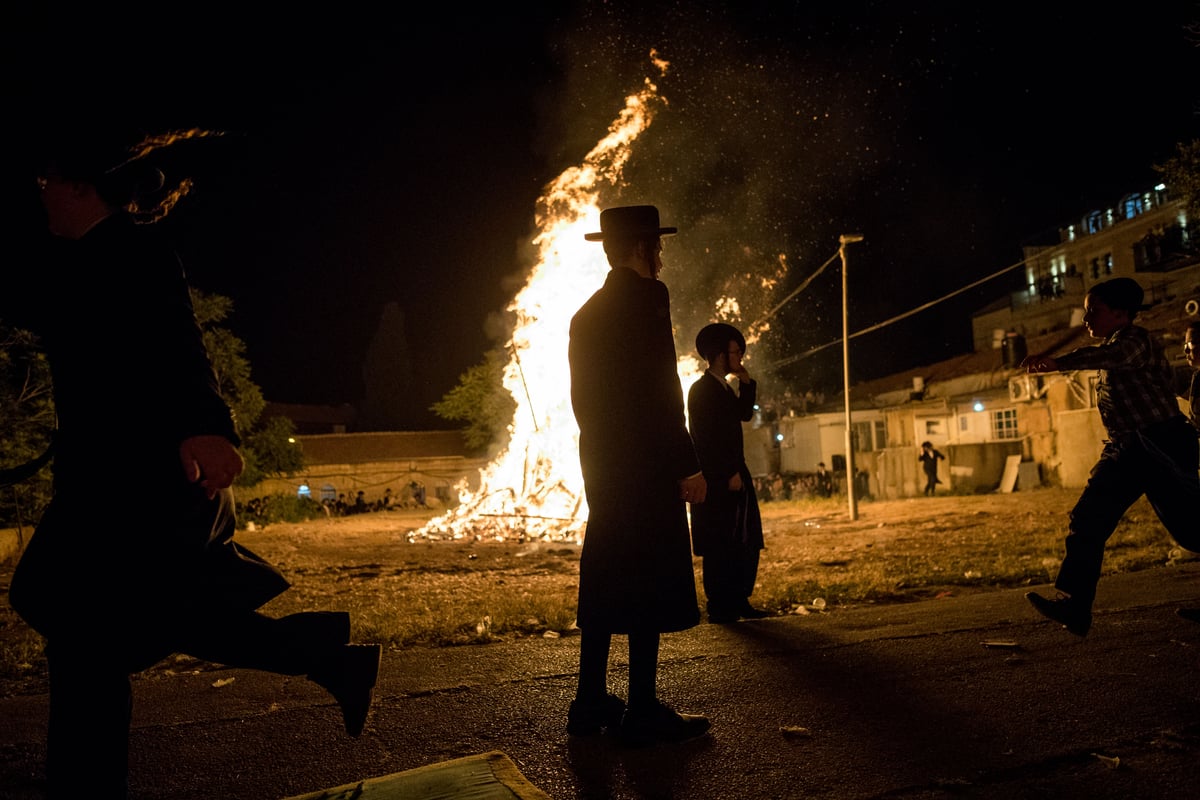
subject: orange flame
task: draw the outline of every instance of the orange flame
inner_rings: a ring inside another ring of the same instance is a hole
[[[512,355],[504,373],[504,385],[516,401],[508,447],[480,472],[479,488],[473,492],[459,485],[459,505],[411,534],[415,537],[443,538],[581,540],[587,514],[578,454],[578,432],[570,402],[570,380],[567,349],[571,316],[604,281],[609,268],[601,246],[584,241],[584,234],[599,229],[599,196],[601,188],[618,186],[635,140],[648,126],[662,101],[653,82],[646,78],[641,91],[626,98],[625,105],[605,135],[579,165],[567,169],[549,184],[538,202],[534,243],[539,258],[526,283],[507,309],[515,319],[514,331],[505,349]],[[698,377],[697,364],[690,359],[684,371]]]

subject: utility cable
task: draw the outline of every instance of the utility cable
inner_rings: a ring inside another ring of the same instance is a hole
[[[759,325],[764,323],[776,314],[781,308],[798,294],[808,287],[808,285],[824,271],[841,254],[839,250],[799,286],[773,308],[748,327],[748,331],[755,331]]]
[[[1022,260],[934,300],[849,335],[850,340],[888,326],[914,315],[1027,264],[1027,258]],[[769,372],[811,356],[842,341],[842,336],[825,343],[803,353],[780,360],[765,366],[763,370]],[[779,309],[778,305],[767,317]],[[793,292],[788,298],[790,300],[797,292]]]

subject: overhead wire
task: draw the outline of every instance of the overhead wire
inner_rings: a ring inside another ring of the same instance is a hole
[[[1023,259],[940,297],[885,320],[850,334],[848,338],[853,339],[881,329],[921,312],[1025,265],[1029,259]],[[823,344],[796,355],[785,358],[764,366],[763,370],[769,372],[791,364],[815,354],[829,347],[843,342],[840,336]],[[783,303],[779,304],[755,324],[760,324],[775,314],[783,304],[790,300],[811,282],[833,259],[831,258],[798,289],[792,292]]]
[[[793,291],[773,308],[749,326],[748,330],[752,331],[756,331],[760,325],[770,319],[785,305],[792,299],[801,292],[831,264],[838,257],[841,251],[837,251],[798,287]]]

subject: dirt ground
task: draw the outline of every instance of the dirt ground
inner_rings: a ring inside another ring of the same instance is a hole
[[[999,535],[1011,531],[1014,525],[1065,528],[1067,513],[1078,497],[1079,490],[1047,488],[1029,492],[997,493],[966,496],[946,495],[885,501],[867,500],[856,503],[857,519],[851,521],[849,504],[845,496],[818,503],[771,502],[761,506],[765,527],[775,533],[795,533],[798,526],[810,537],[837,534],[840,538],[869,536],[874,542],[922,528],[935,521],[950,530],[963,524]],[[238,539],[252,546],[288,548],[288,542],[302,541],[317,554],[329,547],[387,555],[394,544],[406,540],[440,512],[416,509],[402,509],[292,523],[276,523],[259,530],[239,532]]]
[[[1078,490],[1052,488],[1020,493],[925,497],[886,501],[863,501],[856,504],[857,518],[851,521],[849,504],[845,497],[814,503],[768,503],[761,505],[768,551],[779,549],[779,557],[794,560],[796,556],[845,553],[876,547],[902,546],[913,555],[941,553],[970,539],[999,548],[1004,540],[1012,536],[1061,538],[1065,531],[1067,514],[1078,496]],[[273,524],[262,530],[240,532],[238,539],[264,556],[284,559],[293,567],[310,568],[350,560],[359,564],[419,561],[428,565],[454,566],[466,555],[486,552],[497,558],[522,558],[532,551],[571,547],[560,543],[505,543],[470,540],[427,542],[416,533],[436,512],[401,510],[295,523]],[[1152,520],[1152,512],[1142,502],[1129,514],[1129,524]],[[777,557],[767,552],[764,561]]]
[[[853,520],[845,497],[816,503],[767,502],[762,507],[766,545],[758,572],[763,594],[774,598],[774,613],[803,613],[817,591],[828,595],[831,609],[870,580],[884,588],[865,597],[860,591],[853,602],[902,602],[953,593],[977,592],[1052,581],[1061,557],[1068,512],[1079,490],[1048,488],[1024,492],[860,502]],[[579,547],[573,542],[426,540],[418,532],[437,512],[405,509],[279,525],[238,532],[238,540],[277,566],[293,581],[293,588],[263,609],[278,615],[308,608],[342,607],[365,615],[382,606],[400,617],[425,609],[435,592],[474,591],[460,587],[514,587],[527,593],[552,593],[568,606],[577,582]],[[1131,509],[1111,543],[1105,569],[1119,572],[1195,558],[1173,544],[1143,499]],[[4,602],[0,607],[0,646],[11,663],[14,643],[24,642],[23,666],[0,663],[0,695],[44,691],[44,660],[34,647],[36,638]],[[0,567],[0,590],[7,591],[12,562]],[[518,635],[540,635],[545,631],[534,628]]]

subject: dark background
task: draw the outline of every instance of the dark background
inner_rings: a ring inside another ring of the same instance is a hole
[[[158,128],[198,126],[227,133],[186,157],[197,188],[167,220],[196,287],[234,299],[233,331],[245,341],[254,377],[270,401],[362,404],[365,355],[388,303],[401,314],[408,359],[409,428],[447,427],[426,409],[503,338],[500,313],[524,282],[537,198],[545,185],[596,145],[628,96],[652,76],[666,105],[636,144],[617,202],[654,202],[680,231],[666,254],[682,349],[690,342],[686,331],[709,318],[718,292],[789,265],[772,293],[746,300],[742,323],[761,316],[837,252],[839,234],[860,232],[866,239],[850,249],[850,329],[864,329],[1019,262],[1022,245],[1159,180],[1152,168],[1200,133],[1200,4],[1156,1],[1109,9],[1072,0],[1062,3],[1016,2],[981,11],[947,3],[849,3],[814,11],[805,3],[559,3],[528,11],[427,9],[419,23],[394,12],[357,10],[253,20],[207,8],[203,16],[13,20],[4,33],[10,253],[3,270],[36,269],[37,201],[26,156],[51,119],[86,128],[122,120]],[[778,313],[752,356],[765,393],[841,387],[840,346],[817,349],[841,336],[841,276],[834,264]],[[859,381],[970,350],[969,314],[1012,288],[1021,273],[1013,272],[852,343],[852,377]],[[650,64],[651,49],[671,66],[661,76]]]

